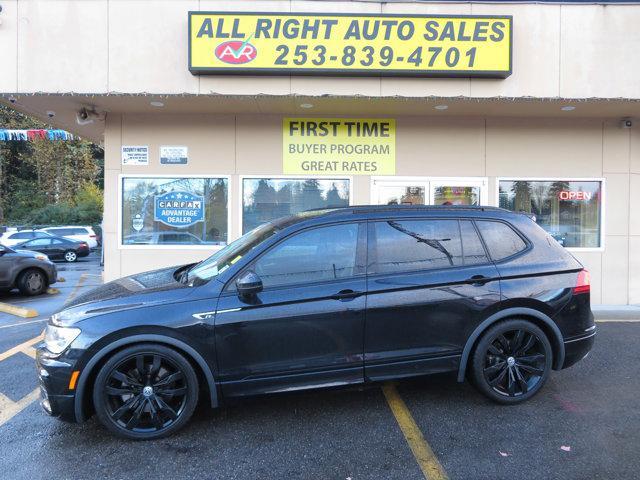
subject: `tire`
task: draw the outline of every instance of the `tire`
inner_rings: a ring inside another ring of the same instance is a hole
[[[93,402],[97,416],[102,424],[114,434],[127,439],[150,440],[171,435],[183,427],[191,417],[197,404],[199,391],[197,377],[192,366],[181,354],[170,348],[155,344],[141,344],[126,348],[114,354],[101,368],[96,378],[93,391]]]
[[[70,263],[75,262],[76,262],[78,257],[75,251],[71,250],[64,252],[64,257],[65,261]]]
[[[533,323],[522,319],[510,319],[490,327],[482,336],[476,347],[472,358],[471,377],[476,388],[485,396],[496,402],[504,404],[515,404],[523,402],[534,396],[542,387],[550,375],[553,354],[550,342],[543,331]]]
[[[16,283],[17,287],[22,294],[28,296],[35,296],[44,293],[48,287],[48,280],[46,276],[42,271],[35,269],[28,269],[21,273],[18,278]]]

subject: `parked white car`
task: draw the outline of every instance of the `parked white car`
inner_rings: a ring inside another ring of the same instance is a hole
[[[23,242],[37,238],[48,237],[52,236],[54,234],[43,231],[31,230],[10,230],[0,235],[0,244],[9,247],[11,247]]]
[[[91,226],[60,226],[58,227],[49,227],[41,229],[40,231],[48,233],[52,235],[65,237],[71,240],[86,242],[91,250],[98,246],[97,235]]]

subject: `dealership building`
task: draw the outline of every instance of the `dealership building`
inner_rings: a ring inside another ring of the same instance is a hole
[[[640,303],[640,28],[640,6],[630,3],[297,1],[131,0],[0,0],[0,101],[61,129],[105,145],[104,278],[108,280],[158,267],[200,260],[259,224],[282,215],[313,208],[357,204],[491,205],[529,213],[591,271],[594,304],[624,305]]]

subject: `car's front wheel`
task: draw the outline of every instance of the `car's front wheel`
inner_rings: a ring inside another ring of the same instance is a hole
[[[35,269],[30,269],[21,273],[18,278],[16,283],[19,290],[23,295],[33,296],[42,294],[47,290],[48,286],[47,278],[41,270]]]
[[[163,437],[173,433],[185,425],[193,413],[198,400],[198,380],[192,366],[181,354],[170,348],[161,345],[146,344],[129,347],[118,352],[109,359],[99,371],[94,385],[93,400],[96,413],[100,421],[111,431],[120,436],[131,439],[148,440]]]
[[[485,396],[499,403],[512,404],[523,402],[535,395],[542,387],[549,376],[552,366],[552,348],[546,335],[538,326],[526,320],[512,319],[500,323],[488,329],[481,338],[474,352],[471,367],[471,376],[475,385]]]

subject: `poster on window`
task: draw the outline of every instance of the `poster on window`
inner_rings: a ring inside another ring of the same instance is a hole
[[[188,227],[204,220],[204,197],[183,191],[173,191],[155,197],[154,206],[154,219],[170,227]]]

